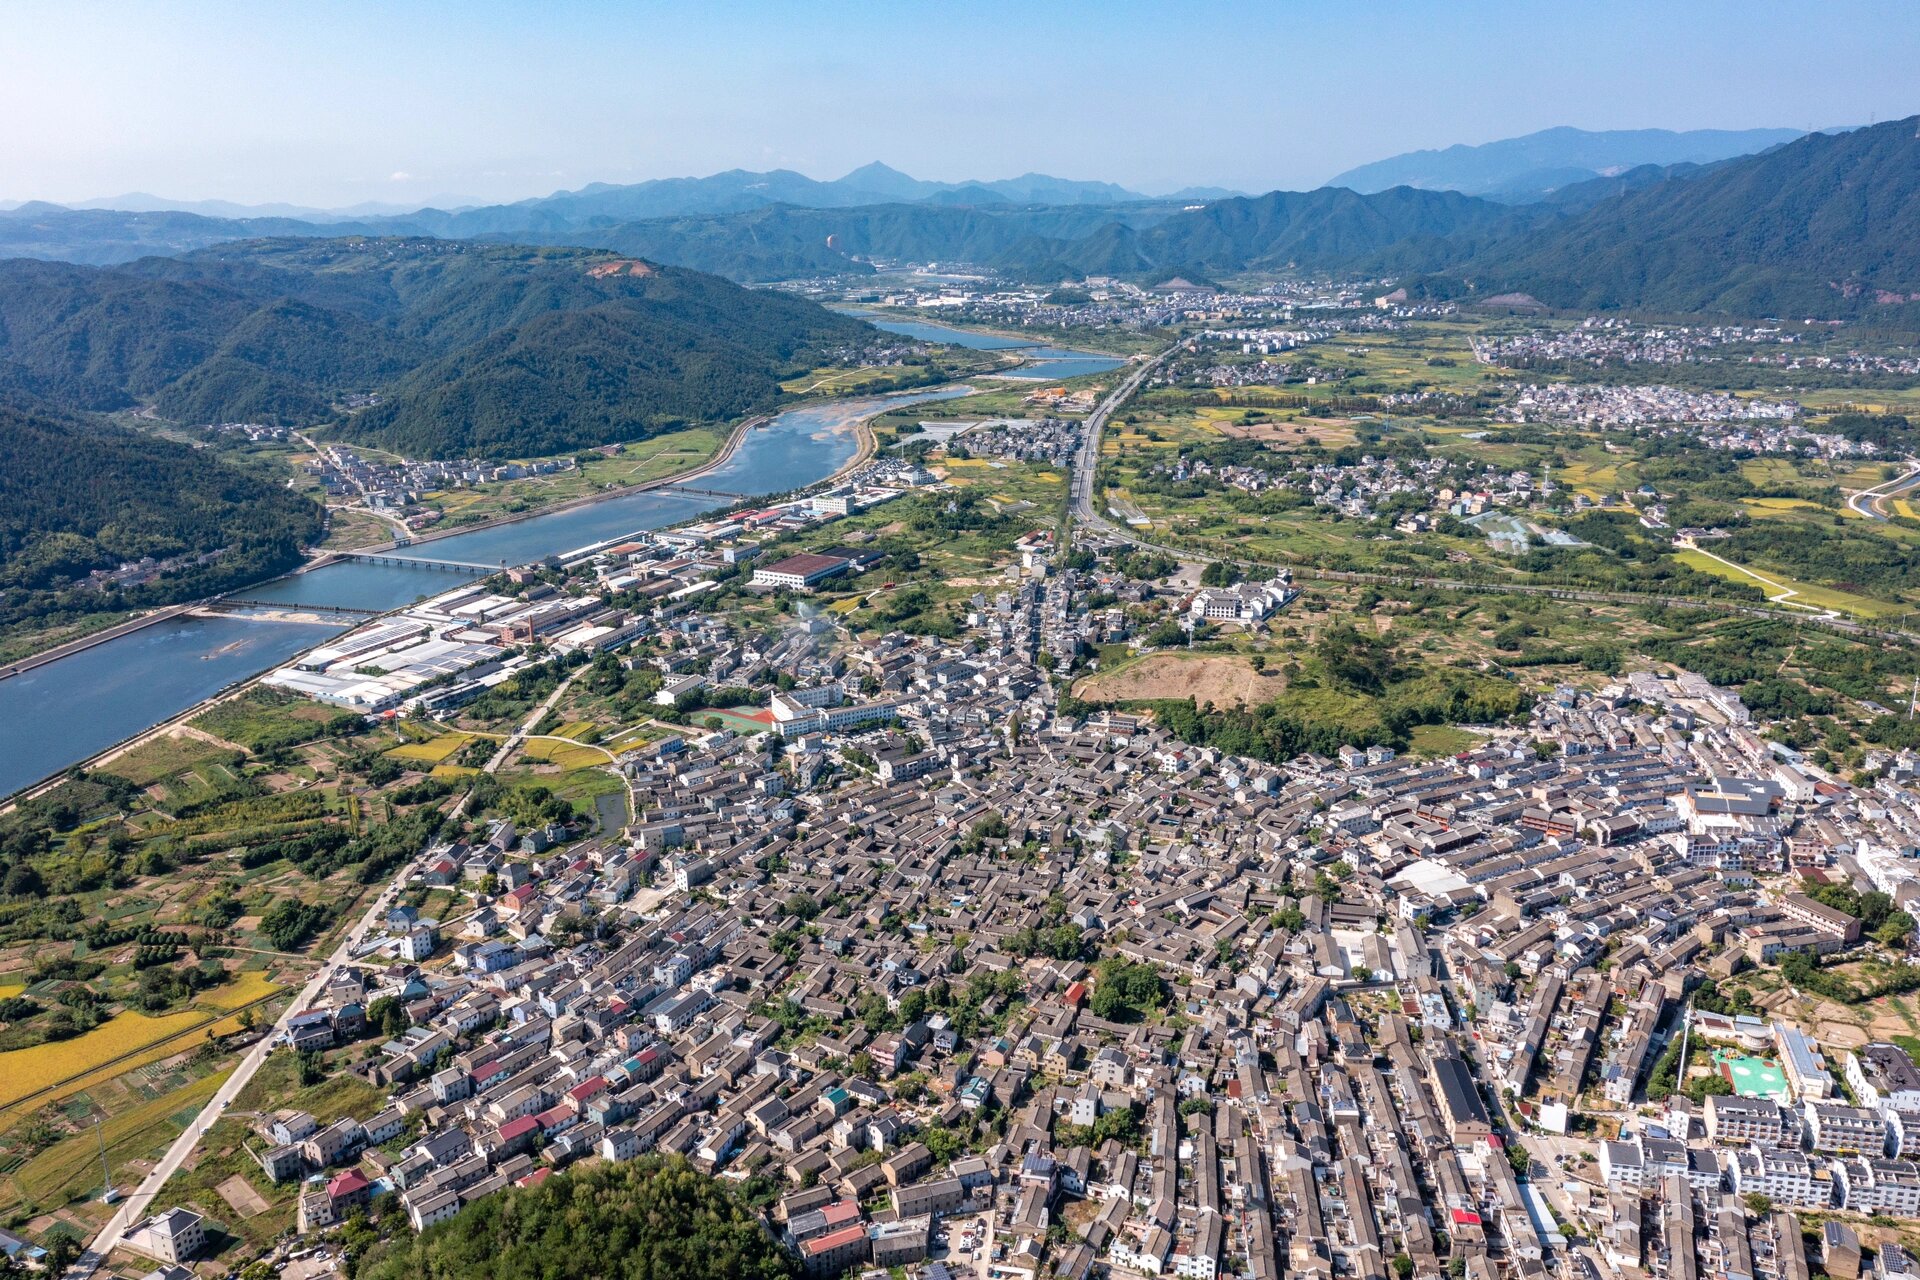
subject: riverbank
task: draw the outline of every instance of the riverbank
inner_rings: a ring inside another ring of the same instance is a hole
[[[950,316],[931,317],[918,311],[866,308],[858,310],[829,308],[870,321],[875,319],[1003,339],[1016,345],[1006,348],[980,348],[990,352],[998,351],[1013,354],[1019,351],[1037,349],[1059,350],[1076,349],[1090,354],[1124,361],[1144,352],[1158,349],[1158,345],[1144,345],[1129,351],[1112,350],[1103,344],[1101,335],[1066,329],[1016,330],[959,322]]]
[[[452,537],[456,537],[697,480],[730,461],[750,431],[770,423],[775,415],[763,413],[736,423],[715,453],[691,467],[633,485],[574,498],[455,527],[424,532],[404,542],[394,540],[316,553],[305,563],[285,573],[277,574],[214,596],[171,605],[0,664],[0,681],[113,641],[168,620],[186,616],[217,601],[287,577],[302,575],[334,564],[351,555],[393,553]]]
[[[170,734],[213,707],[237,697],[256,684],[263,673],[234,682],[167,719],[126,737],[89,757],[6,796],[0,806],[0,816],[12,812],[18,804],[30,801],[58,785],[72,769],[94,770],[102,768],[147,743]],[[341,633],[335,630],[327,639],[335,639]],[[180,606],[182,612],[199,606]]]
[[[294,647],[279,641],[260,647],[259,665],[243,667],[217,688],[167,708],[165,696],[147,712],[157,719],[129,734],[138,720],[113,712],[129,705],[120,691],[145,688],[139,674],[152,659],[129,656],[129,662],[117,662],[119,649],[89,655],[77,661],[106,667],[69,676],[37,677],[42,685],[0,703],[20,723],[29,727],[39,716],[62,714],[70,724],[97,726],[101,737],[118,728],[117,741],[88,744],[86,731],[63,735],[76,741],[55,751],[41,745],[29,750],[30,737],[18,738],[14,773],[0,792],[18,797],[37,795],[71,767],[95,768],[126,750],[193,717],[212,702],[235,695],[254,684],[264,672],[289,662],[316,644],[335,641],[342,632],[331,627],[323,640],[299,639]],[[883,397],[862,397],[838,406],[800,406],[775,417],[764,436],[756,430],[766,419],[749,419],[731,431],[726,450],[695,467],[648,483],[655,490],[705,477],[730,461],[738,472],[723,482],[743,500],[789,490],[775,477],[785,477],[795,493],[838,481],[876,455],[878,443],[868,423],[872,417],[898,404],[921,399],[951,398],[968,390],[962,386],[939,391],[909,391]],[[662,528],[705,517],[714,507],[691,511],[702,499],[668,494],[644,500],[654,505],[651,514],[616,507],[612,515],[587,517],[591,532],[581,527],[582,517],[560,515],[560,525],[548,531],[549,539],[534,551],[517,546],[509,561],[520,564],[544,554],[568,554],[600,542],[619,520],[621,534],[636,528]],[[823,449],[846,460],[824,477],[806,461]],[[296,613],[306,604],[321,608],[313,597],[264,602]],[[190,647],[182,655],[163,658],[168,673],[187,670],[180,656],[208,656]],[[415,603],[420,595],[411,593],[404,602],[357,621],[367,621]],[[232,626],[272,633],[275,627],[227,620]],[[636,495],[635,487],[605,495],[605,500]],[[509,534],[518,543],[543,543],[542,539]],[[845,457],[849,426],[854,430],[850,460]],[[102,707],[97,714],[81,709],[96,703]],[[553,507],[538,514],[561,515]],[[13,682],[0,682],[0,690],[13,686]]]
[[[169,606],[96,630],[0,665],[0,680],[15,676],[175,617],[199,606],[199,601]]]
[[[330,557],[357,554],[387,554],[449,538],[458,537],[595,505],[603,502],[684,484],[701,478],[730,462],[749,432],[772,422],[777,414],[761,414],[744,420],[733,427],[718,449],[706,459],[692,467],[635,484],[584,495],[455,526],[422,532],[403,542],[395,540],[326,553],[295,572],[303,573],[331,562]]]

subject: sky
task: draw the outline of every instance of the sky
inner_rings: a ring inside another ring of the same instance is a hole
[[[143,190],[170,198],[333,206],[507,201],[602,182],[782,167],[829,179],[876,159],[925,179],[995,179],[1031,171],[1111,181],[1154,194],[1193,184],[1253,191],[1313,188],[1347,167],[1414,149],[1490,141],[1562,124],[1590,128],[1835,127],[1920,113],[1920,4],[1887,2],[1484,0],[1238,0],[810,3],[439,0],[249,0],[8,0],[0,39],[0,199],[76,201]]]

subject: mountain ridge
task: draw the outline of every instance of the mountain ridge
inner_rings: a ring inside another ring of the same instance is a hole
[[[412,456],[538,456],[653,434],[692,421],[722,421],[776,402],[780,378],[819,350],[870,334],[867,325],[779,292],[747,290],[714,276],[583,248],[496,246],[444,239],[260,239],[106,268],[19,258],[0,262],[0,393],[103,413],[151,402],[166,417],[188,422],[246,420],[298,426],[332,420],[346,438],[376,442]],[[380,403],[349,417],[332,409],[343,392],[378,391]]]
[[[1590,131],[1569,126],[1558,126],[1524,135],[1478,144],[1455,144],[1442,148],[1410,151],[1352,168],[1329,179],[1326,185],[1373,193],[1400,185],[1430,190],[1447,189],[1518,204],[1538,200],[1565,186],[1644,165],[1704,164],[1759,152],[1805,135],[1805,130],[1775,128],[1677,131],[1662,129]]]

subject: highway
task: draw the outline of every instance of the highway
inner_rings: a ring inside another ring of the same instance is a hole
[[[1393,574],[1326,570],[1303,564],[1271,564],[1238,555],[1232,560],[1252,567],[1290,570],[1296,578],[1353,584],[1497,594],[1532,595],[1579,602],[1636,605],[1661,603],[1825,628],[1858,637],[1920,644],[1920,633],[1885,627],[1873,627],[1830,612],[1811,613],[1704,597],[1606,591],[1572,587]],[[1094,410],[1087,420],[1085,435],[1074,465],[1071,487],[1070,519],[1140,549],[1165,553],[1191,565],[1203,565],[1227,558],[1147,539],[1108,519],[1096,504],[1094,492],[1098,470],[1101,434],[1112,414],[1136,392],[1150,372],[1192,340],[1185,340],[1139,367]],[[1901,478],[1854,496],[1854,510],[1873,519],[1886,518],[1871,505],[1911,484],[1920,488],[1920,467]],[[1867,506],[1858,505],[1861,498],[1871,498]]]
[[[1113,526],[1095,509],[1093,491],[1098,469],[1101,433],[1113,413],[1137,392],[1138,388],[1153,371],[1194,340],[1188,339],[1171,347],[1138,367],[1096,407],[1086,420],[1080,451],[1073,473],[1071,499],[1073,517],[1092,527],[1114,532]]]

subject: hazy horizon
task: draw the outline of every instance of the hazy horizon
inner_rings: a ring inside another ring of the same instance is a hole
[[[0,199],[77,204],[143,192],[169,201],[336,208],[506,203],[588,185],[782,168],[829,180],[877,159],[921,179],[986,181],[1035,171],[1159,194],[1190,186],[1258,191],[1314,188],[1345,169],[1402,152],[1492,141],[1565,124],[1587,129],[1822,128],[1911,115],[1910,66],[1920,47],[1920,7],[1861,0],[1821,5],[1698,3],[1676,13],[1646,2],[1599,6],[1383,4],[1371,11],[1364,44],[1356,44],[1350,7],[1308,0],[1281,6],[1228,3],[1185,14],[1136,3],[1016,6],[992,0],[955,11],[847,3],[804,12],[758,3],[644,7],[589,0],[554,15],[496,2],[411,4],[397,14],[359,0],[303,11],[209,3],[102,3],[82,9],[29,0],[12,8],[0,43],[10,74],[0,86]]]

